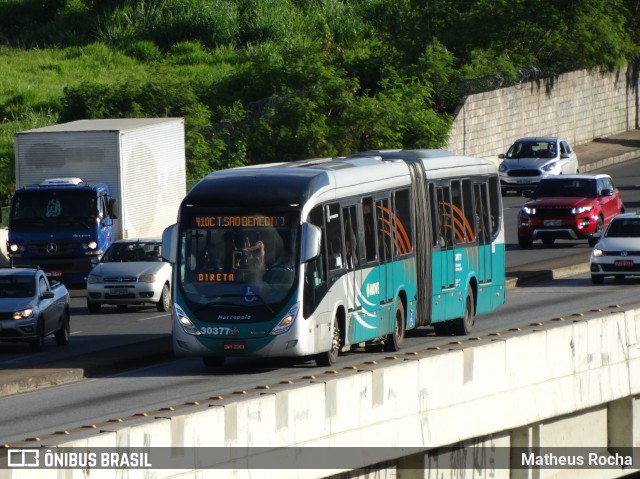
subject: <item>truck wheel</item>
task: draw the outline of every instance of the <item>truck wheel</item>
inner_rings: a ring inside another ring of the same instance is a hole
[[[338,317],[334,317],[332,327],[332,339],[330,349],[329,351],[317,354],[315,358],[317,366],[322,367],[327,367],[335,364],[338,358],[341,347],[341,342],[339,322],[337,318]]]
[[[163,287],[160,299],[156,304],[156,307],[159,312],[165,312],[169,310],[171,306],[171,296],[169,286],[167,283]]]
[[[60,329],[55,332],[54,335],[55,341],[58,346],[63,346],[68,344],[70,336],[70,322],[69,313],[65,311],[63,315],[62,322]]]
[[[394,320],[394,328],[393,333],[386,336],[383,347],[386,352],[394,352],[399,351],[404,340],[405,324],[405,314],[402,301],[398,298]]]
[[[39,320],[36,327],[37,333],[37,338],[33,340],[29,344],[30,350],[33,352],[42,352],[45,346],[44,325],[42,320]]]
[[[100,311],[101,305],[100,303],[89,301],[87,298],[87,305],[88,311],[92,314],[98,314]]]

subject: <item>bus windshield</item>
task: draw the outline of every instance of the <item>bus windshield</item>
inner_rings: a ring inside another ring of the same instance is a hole
[[[271,311],[280,307],[292,291],[297,273],[296,263],[298,247],[299,213],[281,212],[258,213],[254,211],[217,211],[207,210],[183,219],[183,232],[181,236],[181,257],[179,265],[179,281],[186,298],[190,303],[224,308],[255,307]]]

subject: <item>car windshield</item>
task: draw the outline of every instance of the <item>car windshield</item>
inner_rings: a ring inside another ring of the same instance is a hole
[[[102,258],[102,262],[157,262],[162,261],[161,248],[161,241],[142,241],[140,242],[117,242],[111,245]]]
[[[546,197],[572,197],[593,198],[597,197],[596,190],[596,179],[562,179],[544,180],[540,181],[531,198]]]
[[[34,277],[26,276],[4,276],[0,278],[0,298],[24,298],[33,297],[35,294],[35,282]]]
[[[522,140],[524,141],[517,141],[511,146],[506,155],[506,159],[538,158],[550,159],[556,157],[556,145],[555,141]]]
[[[605,237],[616,238],[640,238],[640,218],[619,218],[613,220],[605,233]]]

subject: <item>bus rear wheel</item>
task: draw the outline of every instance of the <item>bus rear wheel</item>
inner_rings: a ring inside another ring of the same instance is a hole
[[[399,351],[404,340],[405,326],[405,314],[402,302],[399,299],[397,302],[394,320],[394,326],[393,333],[386,336],[383,347],[386,352],[394,352]]]
[[[475,320],[474,295],[473,290],[469,285],[467,293],[465,307],[463,317],[456,319],[456,334],[461,335],[468,335],[471,331]]]
[[[332,365],[337,362],[341,346],[341,342],[340,331],[339,323],[337,317],[334,317],[332,327],[332,334],[331,347],[329,351],[317,354],[315,358],[317,366],[322,367],[327,367]]]

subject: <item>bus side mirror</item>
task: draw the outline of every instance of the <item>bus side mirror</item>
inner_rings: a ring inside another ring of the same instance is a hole
[[[320,254],[322,233],[320,228],[314,225],[307,223],[303,223],[302,228],[302,246],[301,259],[303,264],[316,257]]]
[[[167,261],[172,264],[175,264],[177,255],[178,235],[178,224],[174,224],[164,229],[162,237],[162,256],[163,260]]]

